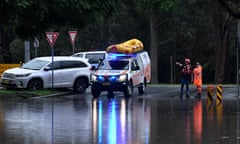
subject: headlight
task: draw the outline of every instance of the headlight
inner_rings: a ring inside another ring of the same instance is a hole
[[[91,75],[91,81],[97,81],[97,76],[95,75]]]
[[[26,73],[28,74],[22,74],[14,75],[17,77],[26,77],[32,74],[30,73]]]
[[[124,75],[120,75],[119,77],[119,81],[122,82],[123,81],[127,81],[127,75],[125,73]]]

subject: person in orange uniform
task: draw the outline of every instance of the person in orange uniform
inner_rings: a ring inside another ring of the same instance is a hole
[[[193,84],[196,86],[197,90],[197,96],[195,97],[200,98],[201,98],[202,88],[202,67],[199,62],[197,62],[194,69],[193,70]]]

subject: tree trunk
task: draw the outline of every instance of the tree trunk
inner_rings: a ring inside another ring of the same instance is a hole
[[[226,53],[228,45],[227,46],[228,42],[229,38],[228,39],[229,35],[229,30],[225,30],[227,31],[223,31],[223,35],[220,36],[220,39],[217,40],[218,45],[219,45],[216,57],[216,61],[215,76],[215,82],[218,84],[222,84],[224,80],[224,75],[226,59]]]
[[[149,18],[150,22],[150,49],[151,65],[152,69],[151,70],[151,83],[158,83],[158,36],[157,32],[158,34],[157,27],[157,19],[155,15],[157,15],[153,12],[150,16]]]
[[[218,17],[215,17],[215,21],[216,33],[216,57],[215,74],[215,83],[218,84],[222,84],[224,80],[224,76],[225,68],[227,50],[229,43],[229,28],[228,21],[223,15],[225,14],[217,14]],[[218,13],[220,12],[215,12]]]
[[[0,32],[1,30],[1,40],[2,50],[2,54],[1,54],[3,59],[3,63],[12,63],[11,53],[10,50],[10,46],[9,46],[13,39],[13,37],[11,31],[6,28],[2,27],[1,26]]]

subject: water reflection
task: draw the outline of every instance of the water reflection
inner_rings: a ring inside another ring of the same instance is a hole
[[[93,125],[92,123],[93,127],[92,125],[93,133],[93,141],[97,143],[102,143],[102,101],[98,101],[98,99],[93,99],[92,104],[92,121]]]
[[[127,105],[125,100],[123,98],[121,101],[120,117],[121,131],[121,138],[124,142],[125,141],[126,133],[126,129],[125,131],[126,127],[126,123],[127,119],[126,121],[127,115],[126,116],[127,112],[126,109],[127,111]]]
[[[120,100],[112,99],[105,103],[101,100],[95,99],[93,101],[92,111],[93,127],[93,136],[94,142],[99,143],[117,144],[142,143],[148,144],[149,140],[150,122],[150,109],[146,106],[142,107],[136,104],[130,99],[121,98]],[[137,104],[144,105],[141,102]],[[104,107],[103,104],[107,104]]]
[[[108,112],[109,118],[109,123],[108,121],[109,125],[108,128],[110,129],[105,133],[108,133],[108,143],[111,144],[116,144],[117,142],[117,134],[119,134],[119,130],[118,132],[117,129],[118,131],[117,126],[120,124],[116,122],[116,119],[117,121],[116,116],[115,101],[114,99],[112,102],[111,100],[108,106],[109,111],[108,109],[109,114]]]
[[[44,109],[42,108],[47,106],[42,103],[43,102],[37,101],[26,101],[24,102],[20,100],[21,101],[12,101],[8,104],[5,103],[1,108],[3,108],[3,127],[1,127],[3,139],[0,140],[2,144],[7,143],[5,144],[11,143],[24,143],[28,144],[33,143],[37,144],[40,143],[51,143],[51,132],[50,130],[51,126],[49,123],[49,119],[52,116],[48,113],[48,109]],[[43,139],[40,141],[38,140]]]
[[[202,111],[202,100],[198,99],[194,101],[193,117],[194,127],[194,139],[195,139],[197,144],[201,144],[202,142],[202,122],[203,124],[202,120],[203,122]]]
[[[216,143],[220,144],[231,143],[229,144],[239,143],[239,111],[236,106],[236,101],[230,100],[231,101],[224,100],[220,106],[214,103],[210,106],[206,103],[206,99],[187,99],[180,100],[176,98],[154,98],[134,97],[127,99],[123,97],[117,97],[113,99],[109,99],[103,98],[95,99],[79,97],[71,97],[55,98],[54,103],[54,135],[51,135],[52,126],[51,119],[52,117],[51,100],[47,99],[37,100],[16,100],[18,101],[4,100],[0,100],[0,144],[13,144],[17,143],[34,144],[51,143],[53,138],[55,144],[76,144],[80,143],[99,144],[160,144],[158,143],[167,144],[209,144]]]
[[[3,117],[2,104],[0,100],[0,127],[4,126],[3,125]]]
[[[223,122],[223,108],[222,103],[218,104],[216,106],[216,113],[217,115],[216,114],[218,125],[221,126],[222,126]]]

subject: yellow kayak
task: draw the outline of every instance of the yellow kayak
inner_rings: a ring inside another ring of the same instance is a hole
[[[135,53],[143,50],[143,46],[144,47],[142,42],[140,40],[136,39],[133,39],[129,40],[119,44],[111,45],[109,47],[108,46],[106,51],[109,52],[126,53],[125,54]]]

